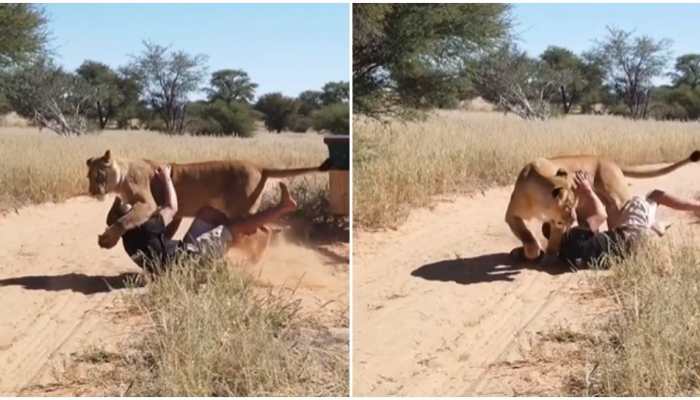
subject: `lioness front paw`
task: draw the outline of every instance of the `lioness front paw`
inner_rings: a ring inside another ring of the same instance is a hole
[[[98,243],[100,247],[109,249],[115,246],[119,242],[120,235],[113,230],[109,229],[102,234],[98,236]]]
[[[531,248],[529,252],[525,247],[518,247],[511,250],[510,255],[513,260],[517,262],[536,262],[542,259],[545,253],[539,247],[533,252]]]
[[[543,251],[541,247],[538,245],[526,245],[523,247],[524,251],[524,255],[527,261],[533,261],[538,259],[543,255]]]

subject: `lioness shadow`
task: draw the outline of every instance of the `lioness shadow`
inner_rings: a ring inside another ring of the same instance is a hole
[[[0,280],[0,286],[21,286],[29,290],[62,291],[69,290],[87,295],[104,292],[108,292],[115,289],[122,289],[127,287],[128,282],[138,283],[136,277],[140,274],[136,273],[123,273],[119,275],[105,276],[101,275],[97,276],[90,276],[79,273],[69,273],[69,274],[50,276],[43,275],[9,278]]]
[[[411,272],[412,276],[418,277],[428,280],[447,281],[453,281],[460,284],[469,284],[498,281],[513,281],[515,275],[519,274],[521,270],[526,269],[539,270],[554,275],[572,272],[571,268],[559,260],[545,259],[539,264],[528,262],[514,262],[509,253],[493,253],[470,258],[464,258],[440,261],[424,265]]]

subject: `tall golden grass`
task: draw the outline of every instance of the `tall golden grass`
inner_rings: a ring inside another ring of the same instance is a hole
[[[148,282],[148,291],[130,297],[133,303],[147,319],[147,333],[121,356],[121,363],[111,375],[119,387],[130,382],[129,396],[348,396],[348,342],[333,336],[326,328],[309,317],[300,317],[299,306],[292,293],[268,291],[262,292],[254,286],[252,280],[220,260],[207,260],[196,262],[184,260]]]
[[[277,167],[314,166],[319,164],[329,155],[320,135],[284,134],[279,135],[262,133],[251,139],[183,136],[173,136],[147,131],[110,131],[78,137],[61,137],[45,130],[39,134],[36,128],[0,128],[0,210],[28,204],[62,200],[74,196],[86,194],[88,185],[85,161],[90,157],[99,156],[110,148],[114,157],[145,158],[177,162],[186,162],[224,159],[244,159],[264,166]],[[304,206],[306,197],[315,202],[318,197],[313,194],[326,190],[327,174],[316,174],[292,179],[292,189],[303,195],[299,202]]]
[[[100,346],[90,346],[73,355],[72,362],[54,371],[55,387],[65,388],[67,393],[109,396],[348,396],[348,343],[346,335],[327,328],[314,317],[300,313],[300,305],[291,288],[275,289],[258,287],[249,275],[242,274],[238,268],[219,259],[201,260],[181,259],[166,271],[156,275],[140,275],[126,283],[133,288],[123,297],[130,316],[138,315],[140,332],[122,343],[117,349],[107,351]],[[34,393],[45,393],[40,384]],[[147,290],[135,289],[144,284]]]
[[[528,162],[538,157],[572,154],[598,154],[628,165],[672,161],[688,156],[691,149],[700,148],[700,122],[635,121],[611,116],[591,116],[573,115],[545,121],[526,121],[513,116],[496,113],[453,111],[441,111],[430,114],[424,121],[403,123],[395,121],[387,123],[355,117],[353,132],[353,185],[353,215],[358,227],[375,228],[400,224],[410,208],[429,204],[434,195],[453,192],[471,192],[493,186],[512,184],[519,170]]]
[[[673,238],[659,242],[649,243],[628,258],[615,260],[608,275],[601,277],[600,283],[616,306],[610,318],[604,325],[602,334],[586,351],[589,365],[583,375],[588,376],[587,385],[581,387],[579,395],[630,396],[663,396],[698,395],[700,388],[700,252],[694,234],[688,228],[676,232]]]

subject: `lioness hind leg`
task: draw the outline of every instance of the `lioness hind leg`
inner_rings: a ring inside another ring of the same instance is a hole
[[[521,217],[510,215],[506,215],[506,222],[509,226],[512,232],[520,239],[523,244],[523,251],[524,255],[527,260],[535,260],[541,256],[542,249],[538,241],[526,225],[524,221]]]
[[[558,254],[561,245],[561,241],[563,236],[563,230],[557,226],[553,223],[549,223],[549,234],[548,241],[546,249],[546,254],[550,255],[554,255]]]

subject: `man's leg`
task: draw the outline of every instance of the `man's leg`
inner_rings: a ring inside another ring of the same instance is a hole
[[[224,213],[211,207],[204,207],[199,210],[184,237],[184,241],[188,243],[194,244],[200,236],[210,231],[218,226],[228,224],[228,218]]]
[[[287,186],[283,183],[280,183],[281,197],[277,205],[243,219],[229,222],[227,226],[230,232],[235,235],[240,233],[247,234],[252,234],[269,222],[274,222],[284,215],[293,212],[296,208],[296,203],[289,193]]]
[[[668,207],[675,210],[700,212],[700,201],[689,199],[685,199],[671,195],[661,190],[653,190],[647,197],[647,199],[654,201],[658,204]]]
[[[198,240],[219,226],[225,226],[229,234],[225,234],[224,242],[233,242],[237,236],[244,234],[249,235],[255,234],[260,229],[265,229],[264,224],[274,221],[296,209],[296,203],[291,197],[285,184],[280,182],[280,187],[282,195],[279,203],[275,206],[245,218],[238,220],[230,221],[225,214],[218,210],[211,207],[205,207],[199,210],[187,233],[185,235],[184,241],[193,244],[197,244]]]

